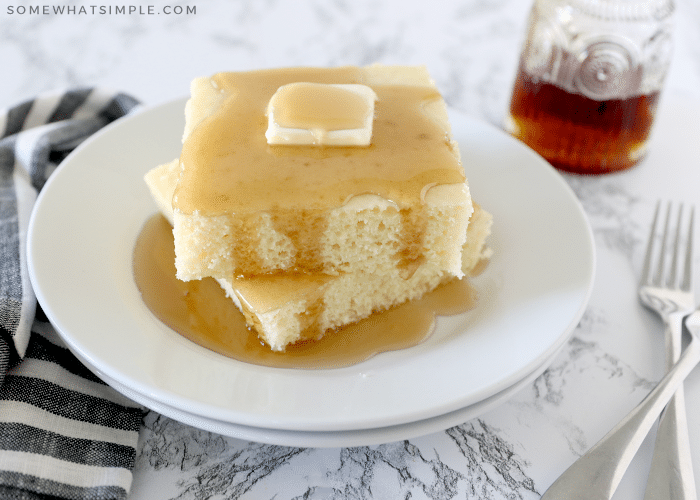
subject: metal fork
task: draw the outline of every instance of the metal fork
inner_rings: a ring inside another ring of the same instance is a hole
[[[688,328],[691,339],[680,357],[659,383],[647,396],[644,400],[585,454],[567,469],[550,487],[540,500],[609,500],[613,495],[633,457],[651,428],[685,378],[700,361],[700,328]],[[683,276],[692,276],[692,248],[686,250]],[[650,254],[655,236],[656,221],[658,214],[658,206],[646,252]],[[642,279],[646,280],[651,264],[651,257],[645,258],[646,264]],[[674,257],[670,267],[675,276],[678,258]],[[658,482],[661,488],[669,490],[669,483]],[[673,254],[677,254],[679,237],[677,237]],[[660,258],[659,268],[663,269],[665,262]],[[654,275],[663,277],[664,271],[657,271]],[[692,281],[690,277],[683,279],[683,283]],[[665,235],[662,251],[665,255]],[[648,294],[649,300],[655,302],[651,294]],[[648,487],[648,495],[652,495],[652,490]],[[688,241],[693,241],[691,232]],[[675,499],[684,497],[669,497]],[[658,481],[665,481],[659,477]]]
[[[665,332],[666,368],[670,369],[678,359],[682,350],[682,338],[683,318],[693,310],[695,302],[693,287],[692,257],[694,208],[691,208],[689,226],[686,238],[686,247],[683,275],[677,278],[677,271],[683,206],[679,206],[670,268],[664,281],[666,247],[672,205],[668,204],[660,250],[655,274],[650,273],[657,219],[659,214],[660,203],[657,203],[654,219],[650,233],[640,284],[639,294],[641,302],[658,313],[664,322]],[[645,500],[667,499],[680,500],[697,500],[690,449],[683,387],[681,385],[663,412],[659,422],[653,457],[645,492]]]

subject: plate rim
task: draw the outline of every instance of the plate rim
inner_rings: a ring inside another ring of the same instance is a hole
[[[295,447],[332,448],[380,445],[384,443],[410,439],[415,439],[459,425],[499,406],[507,401],[542,374],[562,350],[563,344],[547,358],[540,366],[512,385],[486,398],[466,407],[425,419],[383,427],[335,431],[304,431],[256,427],[229,422],[210,419],[204,415],[192,414],[180,408],[170,406],[166,403],[151,399],[130,389],[110,380],[109,384],[118,387],[118,391],[140,404],[184,424],[237,439],[253,441],[271,445]]]

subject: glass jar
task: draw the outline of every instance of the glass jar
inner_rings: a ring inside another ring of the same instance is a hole
[[[674,9],[673,0],[535,0],[529,17],[527,37],[522,52],[505,128],[561,170],[584,174],[599,174],[625,169],[637,163],[646,154],[649,135],[672,53],[672,20]]]

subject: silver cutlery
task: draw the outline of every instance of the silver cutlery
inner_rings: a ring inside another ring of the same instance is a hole
[[[610,500],[630,463],[652,426],[685,379],[700,360],[700,312],[695,311],[687,320],[690,341],[677,360],[658,384],[632,411],[598,442],[564,472],[550,487],[540,500]],[[684,261],[683,276],[692,276],[692,249],[688,249]],[[663,283],[665,257],[660,257],[653,280],[660,276],[659,283]],[[647,253],[649,256],[655,237],[655,229],[658,212],[658,206],[649,240]],[[646,280],[651,267],[651,257],[645,257],[645,268],[642,280]],[[675,284],[675,274],[678,263],[674,255],[669,273],[673,272]],[[673,255],[677,254],[680,237],[677,236]],[[682,316],[673,319],[678,325],[682,326]],[[665,254],[665,234],[661,253]],[[664,483],[657,483],[653,488],[664,487]],[[650,294],[647,298],[655,303],[656,299]],[[652,481],[664,481],[660,473],[658,478]],[[685,277],[679,286],[684,287]],[[688,241],[693,240],[691,231]],[[652,494],[651,483],[648,494]],[[658,287],[668,287],[664,283]]]
[[[677,276],[683,206],[679,207],[670,267],[664,280],[664,263],[672,204],[668,204],[656,271],[653,276],[650,272],[656,227],[660,206],[660,202],[656,208],[648,243],[640,284],[639,294],[641,302],[659,314],[664,323],[665,334],[666,365],[668,370],[677,361],[682,350],[682,338],[683,318],[693,310],[695,302],[693,286],[692,257],[694,209],[691,208],[686,239],[686,249],[682,276]],[[653,457],[645,492],[644,500],[697,500],[690,449],[683,386],[681,385],[662,413],[659,421]]]

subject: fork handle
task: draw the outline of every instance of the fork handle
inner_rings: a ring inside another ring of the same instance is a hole
[[[700,341],[694,336],[678,361],[653,390],[620,422],[585,454],[570,466],[552,485],[541,498],[541,500],[609,500],[612,496],[636,452],[650,429],[679,386],[700,360]]]
[[[693,469],[690,453],[684,394],[681,385],[663,412],[659,424],[651,466],[647,482],[644,500],[697,500],[696,490]]]
[[[697,496],[690,449],[683,385],[681,384],[662,413],[659,422],[652,461],[645,492],[644,500],[697,500]],[[667,370],[671,367],[680,355],[682,340],[682,317],[678,315],[670,317],[666,326],[665,337]]]

